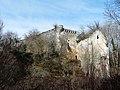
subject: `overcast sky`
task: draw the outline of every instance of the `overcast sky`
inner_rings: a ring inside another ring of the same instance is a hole
[[[45,31],[52,28],[54,24],[60,24],[64,25],[64,27],[73,29],[74,30],[79,30],[80,28],[80,26],[86,26],[90,24],[94,23],[94,21],[98,21],[103,22],[104,20],[104,16],[103,14],[105,6],[105,0],[0,0],[0,19],[4,21],[5,26],[4,30],[7,31],[11,31],[16,33],[21,37],[30,30],[37,28],[40,32]]]

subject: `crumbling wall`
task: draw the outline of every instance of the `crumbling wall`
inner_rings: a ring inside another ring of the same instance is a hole
[[[86,75],[98,77],[109,77],[109,53],[108,48],[106,44],[107,44],[106,40],[104,36],[101,32],[102,31],[97,30],[95,31],[91,34],[90,35],[89,37],[83,40],[82,40],[79,42],[75,41],[79,38],[75,39],[73,39],[71,38],[68,42],[68,44],[71,50],[72,53],[73,51],[73,49],[76,53],[77,59],[81,61],[81,66]],[[75,57],[75,55],[72,56]]]
[[[94,74],[94,76],[97,77],[107,77],[111,76],[109,74],[109,54],[108,47],[106,45],[106,41],[104,35],[98,30],[96,30],[90,37],[78,43],[77,48],[76,48],[78,52],[78,57],[81,61],[81,65],[86,73],[87,75],[89,72],[90,76],[93,72]]]

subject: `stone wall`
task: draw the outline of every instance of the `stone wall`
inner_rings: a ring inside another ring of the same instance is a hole
[[[97,30],[93,32],[89,37],[85,39],[80,41],[81,42],[76,42],[76,40],[74,39],[72,40],[71,38],[69,42],[68,42],[70,47],[72,50],[76,50],[77,59],[81,61],[81,66],[85,73],[90,75],[92,73],[96,74],[93,76],[98,77],[104,77],[104,76],[106,77],[107,76],[108,78],[109,74],[109,54],[108,47],[106,45],[107,43],[104,36],[101,32],[102,31]],[[92,68],[91,66],[92,64]]]
[[[80,38],[76,35],[76,31],[68,29],[66,29],[61,25],[54,25],[56,26],[52,29],[42,33],[37,36],[40,37],[44,39],[45,41],[45,43],[43,47],[45,51],[43,52],[48,52],[49,44],[54,45],[55,51],[60,53],[66,56],[70,59],[79,60],[81,61],[81,67],[87,75],[88,73],[90,74],[94,72],[95,76],[96,77],[100,77],[109,76],[109,58],[108,47],[105,45],[107,44],[106,40],[104,36],[101,32],[102,31],[97,30],[89,34],[89,32],[86,38],[82,40],[76,41]],[[92,69],[94,68],[93,72],[89,69],[91,69],[91,65],[95,66]]]
[[[61,48],[65,46],[67,49],[66,45],[67,47],[67,40],[72,39],[76,40],[76,31],[74,31],[69,29],[65,29],[62,25],[54,25],[56,26],[52,29],[47,31],[40,34],[39,37],[41,37],[45,39],[47,42],[48,40],[48,44],[49,43],[53,42],[52,43],[54,42],[56,51],[60,51]]]

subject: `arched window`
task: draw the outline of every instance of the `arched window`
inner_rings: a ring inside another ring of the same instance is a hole
[[[99,39],[99,36],[97,34],[97,39]]]
[[[77,60],[77,56],[75,56],[76,61]]]

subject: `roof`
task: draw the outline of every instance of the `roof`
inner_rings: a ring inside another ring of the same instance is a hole
[[[94,32],[98,30],[99,29],[93,29],[95,30],[91,30],[88,32],[87,33],[83,32],[76,37],[78,38],[77,42],[81,42],[79,41],[89,38]]]

